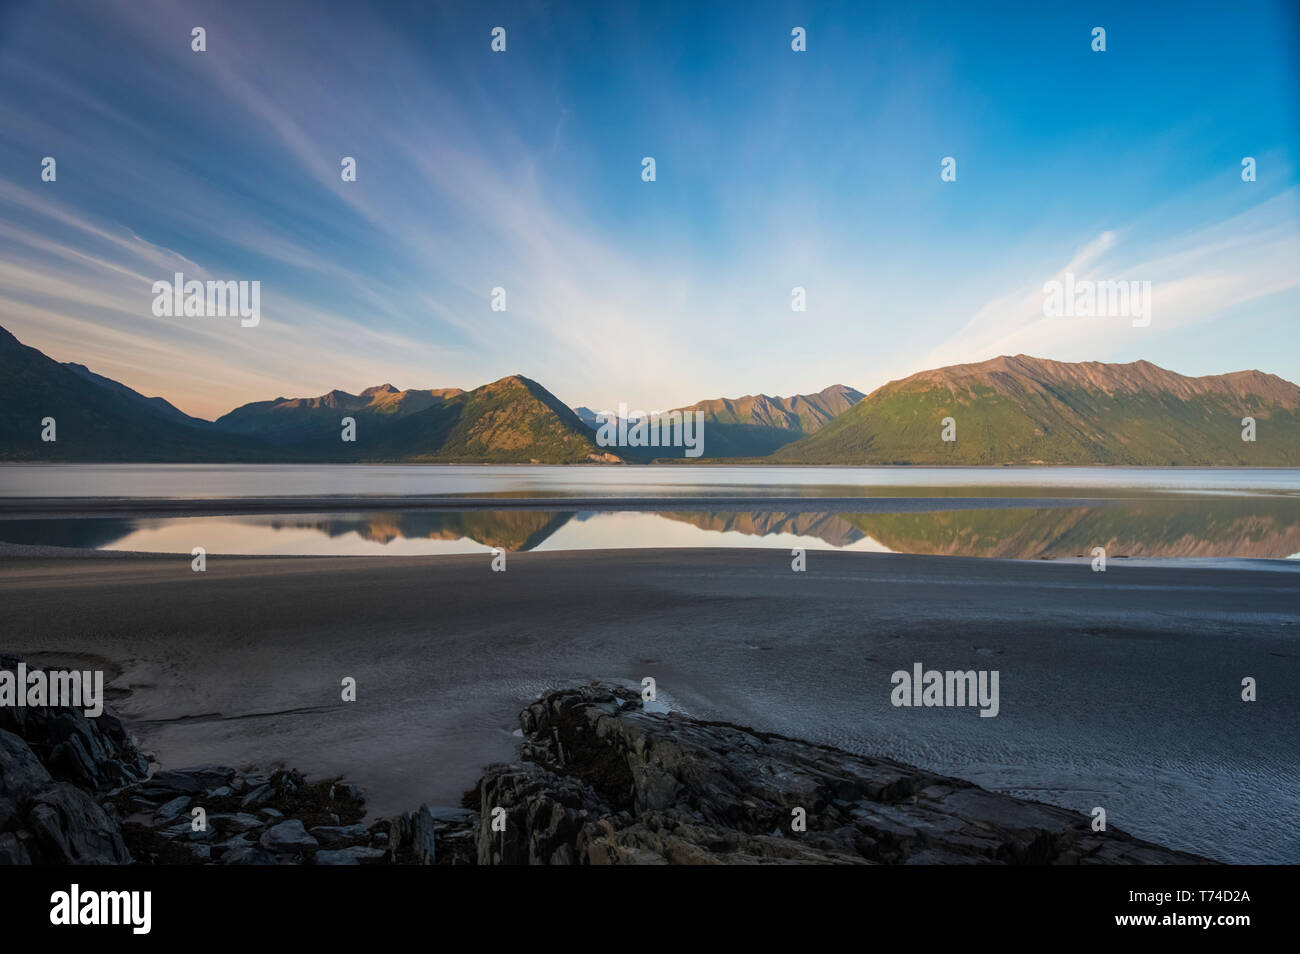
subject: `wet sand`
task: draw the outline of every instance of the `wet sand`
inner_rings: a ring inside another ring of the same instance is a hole
[[[1274,562],[1259,570],[1111,564],[1107,573],[1092,573],[1088,564],[809,551],[807,573],[792,573],[788,551],[765,549],[510,553],[507,573],[493,573],[488,555],[363,558],[209,558],[206,574],[191,572],[189,556],[41,558],[12,548],[0,561],[0,646],[53,666],[61,659],[99,660],[121,694],[115,704],[165,765],[286,763],[318,776],[341,775],[365,788],[374,814],[405,810],[423,801],[454,803],[487,762],[512,758],[516,712],[545,688],[592,680],[657,680],[661,700],[692,715],[738,722],[868,754],[886,755],[999,790],[1084,811],[1103,805],[1111,823],[1145,839],[1232,862],[1298,862],[1300,854],[1300,573]],[[894,708],[890,673],[918,662],[928,669],[998,669],[1001,714],[982,719],[975,708]],[[1240,701],[1242,676],[1259,680],[1259,702]],[[357,678],[358,702],[340,701],[340,679]]]

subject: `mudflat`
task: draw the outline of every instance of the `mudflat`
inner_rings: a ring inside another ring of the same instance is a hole
[[[634,684],[653,676],[662,703],[695,716],[739,723],[869,755],[888,756],[1001,791],[1085,812],[1104,806],[1110,822],[1141,838],[1230,862],[1300,862],[1300,643],[1300,575],[1289,565],[1261,562],[1259,569],[1134,565],[1112,559],[1106,573],[1092,573],[1088,564],[809,551],[806,572],[792,572],[790,553],[777,548],[511,553],[505,572],[493,572],[489,555],[357,558],[208,558],[206,573],[192,572],[189,557],[0,556],[0,648],[50,666],[66,660],[105,668],[110,700],[166,768],[213,762],[241,766],[287,764],[318,776],[341,775],[364,788],[373,815],[404,811],[423,801],[453,803],[489,763],[514,756],[518,710],[546,689],[596,679]],[[897,707],[891,701],[892,673],[924,669],[999,671],[998,716],[984,719],[974,707]],[[1257,679],[1259,701],[1242,702],[1241,680]],[[356,679],[357,701],[341,701],[343,678]]]

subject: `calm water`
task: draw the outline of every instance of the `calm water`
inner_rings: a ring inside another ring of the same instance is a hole
[[[791,590],[780,573],[717,572],[704,562],[657,578],[603,575],[599,567],[566,577],[580,593],[545,590],[506,606],[466,586],[463,598],[442,599],[435,585],[390,590],[393,597],[323,608],[289,595],[278,623],[267,621],[247,593],[310,593],[289,573],[265,590],[198,587],[180,615],[149,582],[124,594],[117,582],[86,590],[72,567],[65,601],[16,581],[0,618],[19,647],[113,658],[133,690],[124,715],[148,725],[146,740],[169,766],[215,761],[294,764],[320,778],[341,774],[372,790],[382,815],[428,800],[454,800],[487,763],[515,758],[514,715],[547,685],[652,674],[683,710],[871,754],[887,755],[997,789],[1087,812],[1102,797],[1135,834],[1231,860],[1294,863],[1295,745],[1289,726],[1296,618],[1259,604],[1260,574],[1218,574],[1204,586],[1155,585],[1114,573],[1103,586],[1083,567],[1078,580],[1040,579],[1035,565],[937,565],[915,574],[811,573]],[[0,467],[0,542],[185,554],[197,545],[219,554],[416,554],[641,547],[802,547],[1023,559],[1084,560],[1098,544],[1114,559],[1300,558],[1300,470],[623,467],[268,467],[43,465]],[[484,509],[366,509],[365,501],[309,502],[318,512],[149,515],[133,506],[121,514],[40,519],[5,511],[4,495],[199,498],[398,495],[499,496]],[[888,672],[917,658],[946,667],[994,664],[1004,673],[1005,710],[995,721],[898,710],[888,704]],[[363,682],[383,685],[374,703],[339,717],[281,716],[286,711],[310,713],[335,680],[339,659],[358,659]],[[1257,711],[1232,701],[1240,673],[1262,673],[1282,705]],[[540,509],[509,509],[510,497],[590,498]],[[1280,569],[1283,588],[1300,581],[1300,559],[1249,566]],[[619,497],[674,498],[644,510],[614,510]],[[763,507],[761,496],[795,498]],[[188,639],[175,619],[194,620]]]
[[[586,550],[627,547],[800,547],[1022,559],[1075,559],[1102,545],[1113,558],[1300,559],[1300,471],[1069,468],[794,468],[326,467],[213,467],[209,465],[23,465],[0,468],[0,542],[186,554],[199,545],[211,554],[406,555],[507,550]],[[26,517],[4,514],[3,496],[116,496],[230,499],[236,510],[240,496],[358,496],[397,494],[591,499],[591,509],[485,509],[461,512],[424,509],[247,515]],[[598,501],[634,496],[681,499],[682,510],[604,512]],[[817,508],[818,497],[863,496],[863,512]],[[783,510],[754,508],[757,496],[784,496]],[[745,504],[705,508],[691,499],[723,500],[745,495]],[[788,498],[807,498],[807,507],[790,506]]]
[[[692,466],[632,466],[342,465],[0,464],[0,497],[101,497],[230,498],[256,496],[394,495],[579,496],[700,496],[765,493],[772,496],[943,495],[953,488],[996,496],[1001,488],[1015,488],[1018,494],[1057,494],[1065,487],[1111,493],[1128,489],[1160,491],[1246,491],[1300,494],[1300,469],[1069,468],[1000,467],[996,468],[885,467],[876,468]]]
[[[1029,559],[1069,559],[1087,556],[1096,545],[1118,558],[1300,558],[1300,471],[1071,468],[861,468],[395,466],[26,465],[0,467],[0,542],[187,554],[197,545],[214,554],[404,555],[479,552],[498,547],[512,551],[660,547],[796,547]],[[4,514],[3,496],[222,498],[258,497],[408,495],[589,498],[591,509],[434,511],[418,509],[315,513],[172,516],[127,515],[38,518]],[[683,510],[602,511],[598,501],[640,496],[681,499]],[[864,497],[862,511],[817,509],[818,497]],[[807,498],[807,507],[759,509],[755,497]],[[716,502],[738,497],[734,510]]]

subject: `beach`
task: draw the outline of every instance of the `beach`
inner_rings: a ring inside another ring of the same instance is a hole
[[[104,668],[112,704],[165,768],[215,762],[241,766],[290,765],[316,777],[343,776],[363,787],[372,815],[407,810],[421,802],[455,804],[487,763],[514,758],[518,710],[548,688],[600,679],[634,686],[651,676],[665,705],[698,718],[726,720],[864,754],[889,756],[996,790],[1084,812],[1103,806],[1111,823],[1141,838],[1229,862],[1300,862],[1300,691],[1300,580],[1293,562],[1258,561],[1258,569],[1111,562],[1106,573],[1093,573],[1087,561],[1020,561],[823,551],[808,552],[806,572],[792,572],[789,551],[748,548],[509,553],[506,572],[493,572],[488,554],[429,557],[208,557],[205,573],[193,572],[189,555],[132,557],[10,547],[0,559],[0,619],[4,648],[38,664]],[[976,708],[901,708],[890,703],[891,674],[918,664],[938,670],[998,670],[1001,696],[997,717],[981,718]],[[1258,681],[1258,702],[1242,702],[1242,678]],[[356,702],[340,698],[344,678],[356,679]]]

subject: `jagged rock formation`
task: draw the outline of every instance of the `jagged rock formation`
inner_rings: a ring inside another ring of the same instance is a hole
[[[107,711],[96,719],[59,707],[0,708],[0,864],[533,864],[940,863],[1122,864],[1207,863],[1207,859],[1158,847],[1116,830],[1093,832],[1086,816],[998,794],[887,759],[870,758],[737,726],[648,711],[633,690],[594,685],[551,692],[521,712],[523,762],[489,767],[460,808],[425,806],[394,818],[365,823],[362,792],[337,780],[310,782],[294,770],[260,773],[213,765],[152,773],[120,721]],[[792,823],[801,808],[807,828]]]
[[[477,827],[477,815],[464,809],[423,807],[395,818],[363,824],[364,800],[358,788],[333,780],[310,782],[294,770],[260,774],[214,765],[149,773],[150,761],[138,751],[121,721],[108,710],[90,719],[80,709],[51,706],[0,707],[0,865],[48,864],[319,864],[323,865],[473,863],[474,849],[470,833]],[[18,659],[0,655],[0,668],[15,670]],[[194,808],[203,808],[202,826],[195,826]]]
[[[870,758],[733,725],[647,712],[635,691],[597,685],[549,693],[521,713],[526,762],[490,767],[471,796],[484,821],[477,834],[478,863],[603,864],[829,863],[836,864],[904,863],[1109,864],[1209,863],[1205,859],[1138,840],[1120,831],[1092,832],[1089,818],[1062,809],[992,793],[967,782],[938,775],[888,759]],[[495,809],[504,809],[505,831],[494,831],[489,823]],[[806,812],[806,831],[794,831],[792,812]]]
[[[125,864],[131,860],[115,817],[101,806],[93,794],[144,778],[148,765],[135,751],[121,722],[107,711],[93,720],[73,708],[0,706],[0,864]],[[0,655],[0,668],[16,670],[18,659]]]

